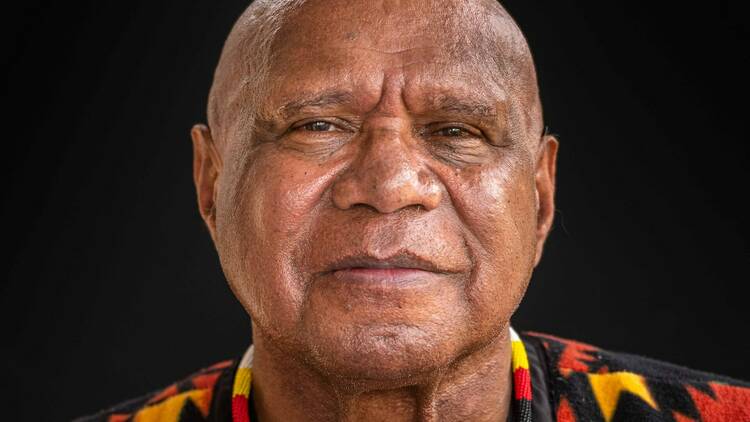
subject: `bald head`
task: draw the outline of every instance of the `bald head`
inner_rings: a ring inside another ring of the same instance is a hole
[[[378,1],[324,0],[309,2],[302,0],[256,0],[241,15],[228,36],[215,72],[208,103],[208,122],[215,140],[221,144],[226,139],[253,129],[264,98],[279,79],[278,75],[289,71],[289,60],[283,60],[283,54],[300,55],[299,50],[305,50],[325,66],[331,54],[344,54],[344,49],[353,52],[368,49],[387,55],[438,46],[442,50],[436,60],[445,60],[445,71],[453,71],[454,64],[481,69],[485,78],[500,87],[510,106],[509,112],[518,127],[514,130],[538,136],[543,125],[534,64],[527,42],[515,22],[500,4],[493,0],[382,0]]]
[[[336,384],[337,409],[364,409],[342,397],[349,393],[420,386],[411,393],[422,401],[450,367],[491,344],[501,345],[488,360],[501,363],[510,343],[502,334],[524,293],[553,220],[556,139],[541,135],[542,121],[534,65],[524,36],[503,8],[493,0],[288,0],[256,2],[245,11],[230,33],[216,71],[208,112],[210,129],[198,124],[193,128],[194,174],[200,211],[212,235],[227,279],[252,321],[256,355],[262,360],[265,343],[286,363],[299,362],[321,386]],[[268,418],[279,420],[415,420],[414,415],[395,418],[364,414],[312,417],[309,405],[299,417]],[[487,378],[508,381],[511,375],[499,373]],[[479,420],[464,414],[446,419]],[[466,373],[482,373],[480,363]],[[444,401],[436,396],[430,410]],[[299,371],[283,369],[282,373],[299,375]],[[501,411],[492,420],[505,420]]]

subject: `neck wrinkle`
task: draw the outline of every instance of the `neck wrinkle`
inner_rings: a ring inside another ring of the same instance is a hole
[[[507,328],[488,344],[460,357],[450,366],[406,385],[369,389],[351,382],[337,381],[294,359],[285,356],[283,352],[269,343],[254,329],[253,341],[255,352],[252,368],[254,405],[260,422],[291,421],[307,421],[311,420],[345,422],[378,420],[420,422],[472,420],[477,421],[505,422],[511,412],[513,383],[512,378],[510,337]]]

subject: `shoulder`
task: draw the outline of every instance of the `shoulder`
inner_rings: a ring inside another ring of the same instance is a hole
[[[636,355],[605,350],[592,345],[543,333],[524,332],[520,335],[526,343],[541,350],[548,378],[550,400],[557,414],[557,421],[616,421],[620,420],[719,421],[731,421],[750,420],[750,383],[711,373],[699,371],[665,362]]]
[[[166,387],[152,393],[130,400],[126,401],[93,415],[77,419],[73,422],[122,422],[136,420],[140,422],[158,421],[163,422],[187,422],[212,420],[217,412],[225,413],[229,409],[222,409],[220,401],[228,401],[223,399],[230,398],[232,378],[237,362],[233,360],[226,360],[200,370]]]

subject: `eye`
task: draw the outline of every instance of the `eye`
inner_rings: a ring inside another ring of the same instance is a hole
[[[436,127],[431,133],[431,135],[439,137],[452,138],[474,138],[481,137],[481,131],[472,127],[467,127],[461,124],[448,124]]]
[[[301,126],[304,130],[322,132],[334,130],[335,126],[333,124],[325,121],[314,121],[305,124]]]
[[[452,127],[448,127],[438,130],[438,134],[442,136],[453,137],[458,137],[467,135],[467,131],[462,128],[453,126]]]

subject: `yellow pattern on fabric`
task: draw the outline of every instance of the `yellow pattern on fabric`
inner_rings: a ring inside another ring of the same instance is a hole
[[[598,374],[593,373],[587,374],[595,397],[598,403],[606,422],[610,422],[614,415],[618,402],[622,392],[626,391],[635,395],[643,400],[653,408],[658,410],[658,407],[649,390],[643,377],[634,373],[626,372],[614,372]]]
[[[512,341],[511,345],[512,349],[512,370],[514,371],[519,368],[529,369],[528,358],[523,345],[521,341]]]
[[[233,390],[233,395],[241,395],[245,397],[249,397],[249,395],[252,377],[251,370],[250,368],[244,368],[240,367],[237,371],[234,383]]]
[[[208,416],[211,397],[211,391],[207,389],[201,389],[199,390],[194,390],[179,394],[169,398],[160,403],[145,408],[139,411],[134,417],[134,422],[178,422],[182,410],[188,400],[192,401],[200,411],[204,417]]]

